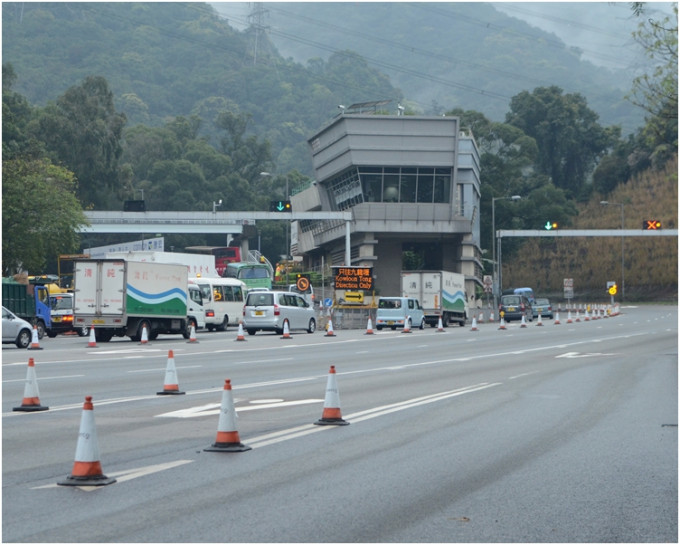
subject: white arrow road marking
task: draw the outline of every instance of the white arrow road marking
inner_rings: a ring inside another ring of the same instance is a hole
[[[185,418],[197,417],[213,415],[217,415],[220,413],[221,403],[213,403],[176,411],[156,415],[156,417]],[[266,402],[250,402],[255,404],[251,406],[234,407],[237,413],[255,410],[286,407],[307,404],[322,403],[324,399],[305,399],[305,400]]]
[[[173,468],[182,465],[193,462],[193,460],[178,460],[170,462],[142,467],[134,469],[130,469],[111,473],[107,472],[107,477],[115,477],[118,483],[124,482],[136,478]],[[31,488],[34,490],[39,489],[56,488],[61,486],[55,483]],[[104,487],[92,486],[77,486],[81,489],[88,492]]]

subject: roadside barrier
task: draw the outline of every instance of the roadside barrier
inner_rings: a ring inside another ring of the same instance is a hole
[[[32,339],[31,343],[27,349],[28,350],[40,350],[44,349],[39,345],[39,338],[37,328],[34,324],[32,332]]]
[[[22,402],[21,406],[13,408],[13,411],[31,412],[48,410],[49,407],[40,405],[39,394],[34,359],[29,357],[27,374]]]
[[[325,395],[324,406],[321,419],[313,423],[316,425],[347,425],[350,423],[342,419],[340,405],[339,392],[337,384],[335,366],[331,365],[328,377]]]
[[[157,395],[182,395],[186,393],[179,390],[177,374],[174,359],[174,354],[173,350],[169,350],[164,382],[164,387],[163,391],[157,392]]]
[[[225,379],[222,397],[216,440],[211,446],[204,449],[204,451],[217,452],[244,452],[252,449],[252,447],[241,443],[238,431],[236,425],[237,416],[234,405],[231,383],[230,379]]]
[[[71,474],[56,484],[70,486],[101,486],[116,483],[116,478],[110,478],[103,474],[100,460],[98,443],[93,410],[92,396],[86,396],[81,419],[76,450],[74,466]]]

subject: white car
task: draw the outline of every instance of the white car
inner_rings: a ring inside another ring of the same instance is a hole
[[[422,330],[425,324],[424,312],[418,300],[411,297],[379,297],[376,315],[376,329],[381,330],[385,327],[390,327],[393,331],[398,327],[403,329],[406,323],[410,328],[417,327]]]
[[[309,333],[313,333],[316,329],[316,315],[312,306],[300,295],[286,292],[251,290],[247,296],[243,312],[243,327],[250,335],[254,335],[258,330],[267,331],[273,331],[281,335],[284,331],[284,324],[287,323],[289,332],[295,330],[305,330]]]
[[[3,306],[2,309],[2,343],[5,344],[11,343],[20,348],[27,348],[32,340],[32,327],[30,323],[18,317]]]

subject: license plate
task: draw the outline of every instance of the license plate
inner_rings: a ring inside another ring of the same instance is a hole
[[[391,320],[386,323],[389,325],[394,325],[394,321]]]
[[[95,319],[91,322],[94,324],[105,324],[105,321],[100,319]]]
[[[62,318],[60,317],[55,317],[51,319],[53,320],[51,321],[56,322],[61,322]]]
[[[508,307],[508,311],[511,312],[515,311],[515,307]]]
[[[264,315],[264,311],[258,311],[260,310],[254,312],[255,317],[256,316],[262,316]]]
[[[542,312],[543,310],[543,308],[542,307],[538,307],[537,310],[538,312]]]

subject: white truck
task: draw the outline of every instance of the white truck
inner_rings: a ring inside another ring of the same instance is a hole
[[[130,261],[153,262],[158,263],[181,264],[187,267],[189,277],[206,277],[219,278],[220,276],[216,269],[215,256],[202,254],[156,251],[130,251],[126,252],[110,252],[105,254],[106,258],[122,259]]]
[[[402,296],[418,298],[424,311],[426,323],[433,327],[437,326],[441,317],[442,326],[446,327],[451,323],[458,322],[460,326],[464,326],[469,315],[465,285],[465,275],[447,271],[422,271],[401,271],[401,278]]]
[[[74,276],[74,322],[76,327],[94,327],[96,341],[107,342],[114,336],[127,336],[134,341],[142,339],[143,327],[147,329],[148,340],[153,340],[160,334],[181,334],[188,339],[191,332],[187,310],[188,292],[188,278],[187,269],[185,265],[130,261],[119,259],[83,259],[75,261]]]

